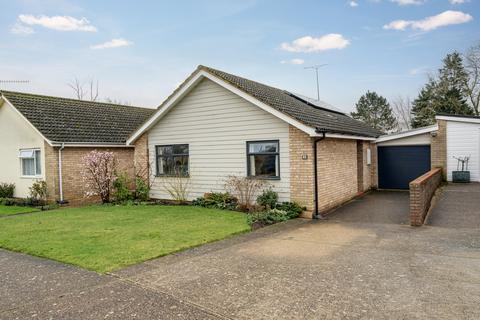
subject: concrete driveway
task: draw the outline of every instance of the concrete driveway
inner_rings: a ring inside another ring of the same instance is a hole
[[[127,318],[198,319],[212,318],[235,319],[477,319],[480,312],[480,233],[475,229],[461,229],[430,226],[415,228],[400,224],[400,207],[408,208],[408,196],[396,193],[372,193],[341,208],[325,221],[295,220],[177,254],[146,262],[120,271],[108,276],[101,276],[41,259],[0,251],[0,265],[2,286],[0,290],[0,318],[29,318],[35,315],[39,318]]]

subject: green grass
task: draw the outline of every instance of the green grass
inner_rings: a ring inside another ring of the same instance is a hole
[[[79,208],[69,208],[50,211],[41,214],[17,216],[0,220],[0,247],[76,265],[102,273],[115,270],[126,266],[181,250],[224,238],[230,235],[250,231],[245,215],[241,213],[189,206],[92,206]]]
[[[26,213],[39,211],[38,209],[30,207],[12,206],[8,206],[0,205],[0,217],[5,216],[23,213]]]

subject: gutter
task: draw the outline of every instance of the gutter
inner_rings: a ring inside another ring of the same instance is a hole
[[[58,153],[58,164],[59,184],[59,193],[60,197],[59,204],[63,204],[68,202],[64,200],[63,190],[62,165],[62,151],[65,147],[65,145],[66,144],[62,143]]]
[[[313,215],[313,219],[326,219],[319,213],[318,196],[318,160],[317,162],[318,156],[318,150],[317,143],[325,139],[326,135],[326,131],[317,131],[323,135],[319,138],[315,138],[313,142],[314,162],[314,204],[315,206]]]

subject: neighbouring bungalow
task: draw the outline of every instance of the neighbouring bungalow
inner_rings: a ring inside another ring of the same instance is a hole
[[[151,198],[164,199],[170,197],[164,187],[164,180],[179,170],[185,179],[189,180],[189,200],[193,199],[211,191],[221,192],[225,190],[224,183],[227,176],[234,175],[265,179],[279,195],[280,201],[295,201],[307,207],[308,211],[305,216],[310,217],[324,213],[377,185],[375,139],[381,134],[367,125],[324,103],[303,97],[303,96],[200,65],[165,101],[150,118],[128,139],[127,144],[133,146],[140,140],[147,140],[146,150],[138,152],[148,153],[151,166],[152,189]]]
[[[0,182],[15,183],[15,197],[27,197],[31,186],[35,180],[46,180],[50,200],[63,202],[67,201],[73,204],[81,204],[99,200],[95,198],[85,198],[82,173],[82,157],[92,150],[108,150],[114,152],[119,162],[119,169],[133,176],[135,159],[144,163],[142,155],[136,154],[134,145],[126,145],[127,138],[143,123],[150,117],[155,110],[142,108],[38,95],[6,91],[0,91]]]

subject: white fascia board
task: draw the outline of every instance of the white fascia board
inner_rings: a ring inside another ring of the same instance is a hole
[[[473,123],[480,123],[480,118],[461,117],[453,116],[436,116],[436,120],[441,120],[458,122]]]
[[[438,130],[438,124],[437,124],[419,129],[404,132],[382,136],[376,139],[375,141],[376,143],[394,140],[410,137],[427,133],[433,132]]]
[[[130,137],[127,141],[127,145],[130,145],[146,131],[148,130],[154,125],[178,102],[200,81],[204,78],[206,78],[214,82],[235,94],[241,97],[269,113],[283,120],[311,136],[317,135],[314,128],[307,126],[260,101],[221,79],[216,77],[209,73],[203,70],[201,70],[185,84],[183,86],[176,94],[168,99],[161,108]]]
[[[11,106],[16,113],[32,127],[36,133],[40,135],[50,146],[53,146],[52,142],[48,139],[31,123],[15,106],[4,96],[2,96],[2,99]]]

